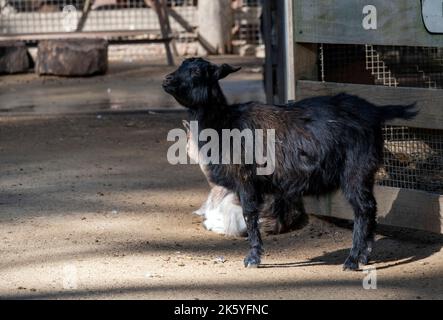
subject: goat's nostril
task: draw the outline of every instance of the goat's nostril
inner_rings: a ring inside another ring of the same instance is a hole
[[[164,87],[165,86],[171,85],[174,79],[175,78],[171,75],[167,75],[164,80],[163,83]]]

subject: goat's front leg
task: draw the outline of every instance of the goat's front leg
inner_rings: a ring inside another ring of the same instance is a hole
[[[251,268],[254,267],[258,267],[261,261],[261,255],[263,252],[263,245],[258,224],[259,216],[259,208],[261,204],[262,200],[262,196],[258,195],[253,189],[251,190],[244,190],[240,191],[238,195],[242,206],[244,218],[246,223],[248,236],[248,240],[250,245],[250,250],[247,256],[245,257],[244,262],[245,267]]]

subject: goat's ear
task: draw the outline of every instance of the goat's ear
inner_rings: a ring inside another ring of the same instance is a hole
[[[240,67],[234,67],[228,64],[223,64],[219,66],[217,66],[214,76],[216,80],[220,80],[228,76],[229,74],[234,73],[240,70],[242,68]]]

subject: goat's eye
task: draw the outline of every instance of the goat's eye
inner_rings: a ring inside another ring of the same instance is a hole
[[[201,75],[201,70],[197,68],[194,68],[190,70],[190,73],[192,77],[197,77]]]

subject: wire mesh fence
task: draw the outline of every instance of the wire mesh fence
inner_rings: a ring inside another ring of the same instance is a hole
[[[233,40],[238,42],[240,44],[250,44],[259,45],[263,44],[262,38],[261,27],[261,13],[262,8],[260,0],[233,0],[234,18],[234,23]]]
[[[388,126],[384,128],[385,141],[384,168],[378,173],[378,183],[382,185],[401,188],[415,189],[443,194],[443,140],[442,132],[438,130]]]
[[[443,89],[443,49],[430,47],[354,45],[321,44],[319,48],[319,77],[322,81],[374,85],[381,85],[393,87],[403,87],[426,88],[431,90]],[[383,131],[385,139],[384,166],[377,175],[378,184],[386,186],[420,190],[442,194],[443,190],[443,131],[390,125],[384,127]]]
[[[0,0],[0,29],[2,34],[20,34],[53,33],[60,33],[73,31],[68,19],[78,22],[87,4],[86,0],[23,0],[19,1],[9,0]],[[144,0],[96,0],[91,3],[90,11],[84,26],[81,31],[132,31],[136,30],[153,31],[160,29],[159,22],[154,10],[148,6]],[[168,0],[167,6],[177,11],[181,17],[192,25],[196,25],[196,19],[195,0]],[[171,20],[173,30],[180,32],[185,31],[180,24]]]
[[[0,35],[34,35],[52,33],[59,33],[63,39],[63,33],[75,31],[90,32],[128,32],[128,34],[112,34],[108,38],[127,40],[160,39],[160,24],[155,11],[146,4],[150,1],[139,0],[0,0]],[[172,32],[172,36],[175,40],[180,54],[187,55],[195,55],[197,45],[198,19],[197,0],[167,0],[166,4],[171,16],[170,20]],[[262,45],[260,27],[261,1],[255,0],[233,0],[232,4],[234,16],[233,33],[233,46],[251,45]],[[162,45],[145,45],[120,46],[115,50],[111,50],[110,58],[114,57],[114,53],[126,52],[125,58],[137,58],[139,51],[144,56],[151,50],[153,54],[161,54]],[[90,8],[85,21],[80,30],[78,30],[83,13],[86,7]]]

